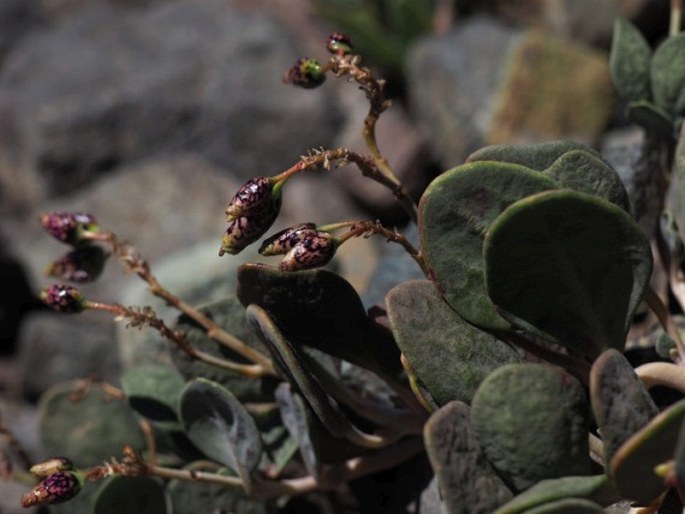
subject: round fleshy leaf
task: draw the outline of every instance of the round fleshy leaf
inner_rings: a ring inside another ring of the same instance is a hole
[[[609,63],[610,75],[618,93],[623,99],[628,101],[651,100],[650,66],[651,50],[649,44],[639,30],[630,22],[624,19],[617,19],[614,26]]]
[[[469,406],[461,402],[454,401],[445,405],[432,415],[424,427],[424,439],[428,456],[439,483],[442,498],[449,514],[490,514],[498,507],[512,498],[512,493],[502,481],[486,459],[478,443],[470,422]]]
[[[568,498],[585,499],[604,506],[617,502],[621,499],[607,475],[597,475],[593,476],[571,476],[554,479],[544,480],[536,484],[496,510],[494,514],[520,514],[534,508],[562,500]]]
[[[98,465],[114,456],[119,456],[126,445],[138,450],[145,448],[145,438],[135,415],[125,401],[113,397],[95,385],[83,396],[75,401],[71,394],[78,389],[79,382],[71,382],[55,386],[46,392],[39,403],[39,430],[44,449],[48,455],[68,455],[76,467],[84,467]]]
[[[301,392],[316,415],[334,437],[343,437],[351,431],[351,424],[333,399],[329,397],[321,387],[306,363],[302,353],[287,340],[273,321],[263,309],[256,305],[249,305],[246,314],[247,318],[263,341],[267,345],[273,356],[274,362],[290,381]]]
[[[501,330],[508,329],[511,325],[498,314],[485,291],[483,275],[483,240],[490,225],[503,210],[515,201],[535,193],[558,187],[555,182],[539,173],[518,165],[499,162],[479,161],[460,166],[442,174],[431,183],[422,196],[419,208],[419,226],[422,250],[434,282],[448,303],[466,320],[480,327]]]
[[[511,364],[501,367],[486,378],[477,391],[472,401],[471,418],[475,433],[488,460],[497,470],[505,481],[518,491],[528,488],[541,480],[569,475],[587,475],[590,470],[588,443],[589,409],[584,389],[578,381],[560,369],[538,364]]]
[[[651,61],[651,82],[654,101],[657,106],[672,114],[683,114],[675,112],[675,106],[685,85],[685,32],[674,36],[668,37],[656,50]]]
[[[662,412],[624,443],[616,453],[611,462],[610,470],[617,489],[623,498],[629,499],[643,504],[647,504],[654,500],[667,489],[664,479],[654,473],[654,468],[658,465],[673,459],[675,449],[677,444],[681,426],[685,417],[685,400],[681,400]]]
[[[609,349],[602,353],[592,365],[590,377],[590,395],[593,412],[604,443],[604,456],[607,467],[616,452],[633,434],[646,425],[658,414],[659,410],[646,389],[623,354],[614,349]]]
[[[92,514],[101,514],[141,513],[150,514],[165,514],[171,511],[167,511],[167,501],[164,489],[159,481],[148,477],[134,477],[116,476],[109,479],[99,487],[94,500]]]
[[[312,438],[310,412],[306,404],[300,395],[294,392],[289,384],[283,383],[276,389],[275,398],[280,410],[282,419],[284,424],[291,436],[296,441],[303,462],[308,473],[313,476],[319,478],[320,465],[315,443]]]
[[[178,402],[181,391],[185,385],[185,380],[176,370],[165,366],[149,365],[127,371],[121,378],[121,383],[131,408],[160,428],[167,429],[180,429],[180,424],[178,418]]]
[[[635,102],[631,102],[627,105],[626,114],[630,121],[644,128],[650,133],[654,134],[662,139],[669,140],[673,138],[674,127],[670,117],[665,111],[650,102],[644,101],[639,101]]]
[[[215,513],[219,507],[223,511],[230,512],[234,514],[267,514],[271,511],[265,502],[251,500],[241,492],[223,485],[181,480],[172,480],[167,487],[167,492],[173,506],[173,514],[186,514]]]
[[[398,285],[389,292],[386,298],[389,319],[398,345],[410,363],[413,370],[437,403],[441,406],[454,399],[469,403],[478,386],[487,375],[499,366],[520,360],[518,353],[508,345],[465,321],[455,313],[439,294],[433,284],[427,281],[410,281]]]
[[[630,212],[630,204],[626,190],[617,172],[601,159],[584,150],[571,150],[559,157],[550,167],[545,169],[542,173],[554,179],[560,187],[594,195],[617,205],[627,212]]]
[[[641,230],[628,214],[615,205],[590,195],[568,190],[557,190],[538,194],[515,203],[502,213],[492,225],[485,241],[486,283],[489,295],[504,316],[521,328],[536,331],[570,348],[579,349],[592,359],[607,348],[622,349],[632,317],[650,277],[652,265],[651,249]]]
[[[270,401],[273,391],[278,382],[269,376],[259,379],[246,377],[237,372],[218,368],[191,358],[176,345],[170,345],[170,351],[174,364],[186,380],[202,377],[223,385],[242,401]],[[266,355],[267,351],[245,320],[245,308],[234,295],[202,306],[198,309],[220,326],[252,348]],[[183,332],[191,343],[198,349],[219,358],[241,363],[247,362],[243,357],[208,337],[207,332],[185,316],[180,316],[175,329]]]
[[[361,300],[352,286],[340,276],[327,270],[312,270],[297,272],[285,272],[263,265],[247,264],[238,268],[238,282],[237,295],[244,306],[255,304],[266,310],[287,339],[294,345],[307,345],[374,371],[392,373],[400,370],[399,351],[393,343],[383,338],[370,338],[368,319]]]
[[[180,417],[189,438],[198,448],[210,458],[228,466],[238,473],[244,484],[249,490],[251,472],[256,468],[260,461],[262,453],[262,443],[259,431],[254,420],[236,397],[221,385],[205,379],[199,378],[187,384],[181,395],[179,409]]]
[[[584,144],[565,140],[525,145],[505,144],[487,146],[474,152],[467,158],[466,162],[483,161],[495,161],[520,165],[536,171],[542,171],[548,168],[562,155],[570,151],[583,151],[603,161],[604,160],[600,153]]]

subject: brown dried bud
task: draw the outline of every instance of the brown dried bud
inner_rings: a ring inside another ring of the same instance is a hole
[[[101,229],[93,216],[89,214],[65,212],[52,212],[50,213],[42,213],[39,217],[40,223],[47,232],[60,241],[75,246],[88,240],[83,237],[85,232],[97,232]]]
[[[22,507],[30,507],[40,505],[46,505],[64,502],[69,500],[76,496],[82,488],[83,483],[83,479],[79,473],[72,471],[60,471],[50,475],[34,487],[32,491],[24,495],[21,500]]]
[[[280,271],[294,271],[310,269],[323,266],[329,262],[333,257],[337,249],[337,245],[336,238],[329,233],[317,231],[317,232],[305,234],[301,241],[296,244],[286,255],[279,265]]]
[[[324,83],[326,78],[325,72],[320,64],[316,59],[308,58],[300,58],[297,62],[283,77],[283,82],[307,89],[317,88]]]
[[[329,52],[336,55],[347,55],[351,53],[353,49],[353,44],[351,39],[348,35],[341,32],[335,32],[328,36],[326,43],[326,46]]]
[[[40,298],[46,305],[59,312],[66,313],[78,313],[83,311],[87,305],[87,301],[78,289],[72,286],[66,285],[53,285],[42,290],[40,294]]]
[[[34,475],[43,478],[59,471],[69,471],[74,469],[72,461],[65,457],[54,457],[52,458],[32,466],[29,471]]]
[[[285,254],[304,238],[305,234],[316,233],[316,224],[309,222],[296,225],[285,229],[266,239],[262,244],[259,250],[260,254],[266,256],[280,255]]]
[[[103,270],[108,255],[101,247],[93,245],[85,245],[76,248],[63,256],[58,260],[50,264],[46,270],[47,275],[63,280],[81,283],[91,282],[97,279]]]

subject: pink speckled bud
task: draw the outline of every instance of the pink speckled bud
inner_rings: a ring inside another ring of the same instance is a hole
[[[60,241],[72,245],[78,245],[84,242],[84,232],[98,232],[100,228],[96,220],[92,215],[83,213],[59,212],[53,212],[49,213],[42,213],[39,217],[40,223],[47,232]]]
[[[335,238],[331,235],[325,232],[316,232],[306,234],[286,255],[279,265],[280,271],[294,271],[310,269],[323,266],[329,262],[333,257],[337,248],[337,243]]]
[[[351,53],[353,48],[353,44],[351,39],[348,35],[341,32],[334,32],[327,37],[326,46],[329,52],[336,55],[346,55]]]
[[[316,233],[316,225],[310,222],[306,222],[285,229],[266,239],[262,244],[259,250],[260,254],[266,256],[280,255],[285,254],[293,248],[298,243],[303,239],[306,234]]]
[[[283,82],[307,89],[317,88],[325,82],[326,76],[321,64],[315,59],[305,57],[298,60],[294,66],[283,76]]]
[[[80,283],[91,282],[98,278],[102,271],[108,255],[101,247],[93,245],[85,245],[76,248],[49,265],[46,270],[47,275],[62,280]]]
[[[252,178],[245,183],[235,194],[226,209],[226,220],[230,222],[241,216],[245,216],[252,213],[266,209],[280,197],[280,191],[274,192],[274,184],[271,178],[263,176]]]
[[[78,313],[83,311],[86,307],[87,301],[78,289],[72,286],[66,285],[52,285],[42,290],[40,294],[40,298],[46,305],[59,312],[66,313]]]
[[[64,502],[69,500],[76,496],[82,488],[83,480],[79,473],[72,471],[60,471],[52,474],[35,486],[33,490],[22,497],[21,501],[22,507],[30,507],[40,505],[46,505]]]

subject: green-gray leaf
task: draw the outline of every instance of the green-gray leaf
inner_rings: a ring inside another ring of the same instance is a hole
[[[509,500],[513,495],[488,462],[481,450],[470,422],[469,407],[461,402],[454,401],[445,405],[433,414],[424,427],[424,437],[428,456],[438,481],[444,504],[449,514],[491,514],[496,508]]]
[[[485,239],[486,286],[491,299],[505,317],[520,327],[538,332],[568,347],[580,350],[593,359],[606,348],[622,349],[633,313],[640,301],[651,274],[652,262],[651,249],[641,230],[627,213],[615,205],[590,195],[568,190],[557,190],[534,195],[513,204],[494,221]]]
[[[647,41],[637,28],[630,22],[624,19],[617,19],[614,25],[614,29],[609,62],[609,69],[613,83],[621,97],[628,101],[651,100],[650,68],[651,49]]]
[[[448,303],[466,320],[480,327],[501,330],[507,330],[511,325],[498,314],[487,295],[484,288],[482,247],[485,234],[490,225],[503,210],[515,201],[538,192],[559,187],[554,181],[540,173],[515,164],[490,161],[478,161],[457,167],[440,175],[428,186],[421,199],[419,210],[419,226],[422,250],[434,281]]]
[[[486,146],[474,152],[468,157],[466,162],[483,161],[495,161],[521,165],[536,171],[542,171],[548,168],[560,157],[567,152],[576,150],[585,152],[605,162],[600,153],[586,145],[568,140],[546,142],[523,145],[505,144]]]
[[[185,384],[183,377],[174,369],[164,366],[149,365],[128,370],[121,378],[122,387],[127,397],[130,406],[141,415],[152,422],[158,427],[165,429],[180,429],[177,412],[180,393]]]
[[[518,353],[508,345],[468,323],[458,316],[442,298],[433,284],[428,281],[410,281],[398,285],[389,292],[386,298],[389,319],[398,345],[411,364],[414,371],[437,403],[441,406],[454,399],[469,403],[478,386],[491,371],[504,364],[519,361]]]
[[[517,491],[525,490],[541,480],[569,475],[588,475],[590,470],[588,445],[589,407],[584,389],[578,381],[560,369],[538,364],[525,363],[505,365],[488,376],[481,385],[474,396],[471,409],[471,418],[475,433],[488,460],[497,470],[502,478]]]
[[[179,413],[187,435],[196,446],[210,458],[228,466],[237,472],[248,490],[249,489],[251,472],[256,468],[260,461],[262,453],[262,443],[260,434],[254,420],[237,398],[220,384],[202,378],[189,382],[181,394]]]
[[[604,443],[604,456],[607,467],[619,447],[658,414],[659,410],[646,389],[623,354],[614,349],[609,349],[602,353],[592,365],[590,377],[590,395],[593,412]]]
[[[651,79],[652,91],[656,105],[672,114],[683,114],[675,112],[675,106],[685,86],[685,32],[668,38],[656,49],[651,62]]]

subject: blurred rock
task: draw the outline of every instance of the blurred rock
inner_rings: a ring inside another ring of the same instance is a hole
[[[462,163],[465,157],[474,150],[487,144],[506,143],[527,143],[557,139],[569,139],[592,144],[610,120],[613,106],[613,89],[608,75],[606,55],[582,46],[536,32],[512,28],[486,17],[472,17],[443,37],[431,37],[419,42],[409,55],[409,90],[415,114],[427,132],[433,152],[445,167],[452,167]]]
[[[648,0],[577,0],[569,1],[547,0],[487,0],[481,4],[504,20],[529,27],[541,29],[558,36],[606,46],[610,43],[614,21],[619,17],[633,19],[642,12],[647,5],[655,2]]]
[[[6,54],[15,43],[30,30],[36,28],[42,22],[36,0],[3,0],[0,4],[0,63],[2,63]]]
[[[172,1],[155,3],[140,9],[121,9],[109,2],[95,2],[74,12],[45,30],[25,37],[11,52],[0,75],[0,110],[10,126],[5,128],[29,154],[29,158],[13,160],[17,176],[38,172],[45,181],[48,194],[64,194],[116,167],[144,157],[193,149],[241,178],[278,171],[285,155],[297,155],[310,147],[330,144],[337,119],[336,109],[323,91],[304,91],[282,85],[280,76],[299,56],[292,37],[268,17],[237,12],[224,0],[207,0],[203,2]],[[11,180],[5,179],[2,190],[12,188]],[[5,152],[5,138],[0,138],[0,154]]]
[[[114,339],[114,324],[111,318],[99,313],[86,313],[77,317],[47,312],[32,315],[27,319],[20,333],[18,363],[20,374],[21,393],[28,399],[35,400],[52,385],[68,380],[79,378],[92,378],[116,382],[120,373],[120,367]]]

